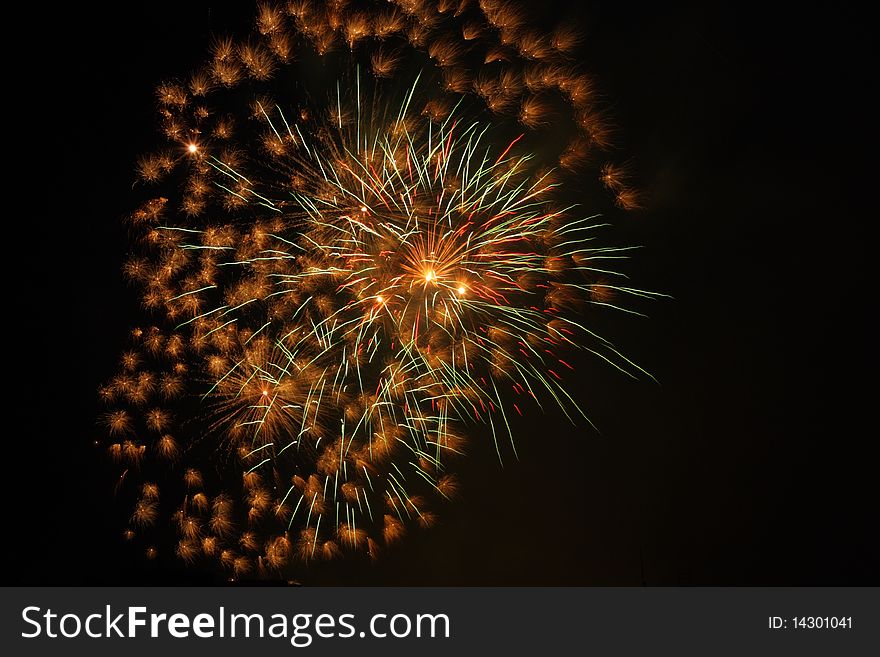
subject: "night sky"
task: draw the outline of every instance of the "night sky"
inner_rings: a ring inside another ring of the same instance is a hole
[[[597,1],[568,12],[585,26],[584,62],[610,100],[622,152],[631,155],[647,209],[615,219],[614,241],[645,246],[626,267],[636,285],[674,296],[642,307],[652,318],[615,317],[605,323],[616,344],[660,381],[632,381],[597,363],[588,363],[570,384],[600,431],[568,424],[558,412],[529,418],[517,428],[519,461],[507,458],[502,469],[489,439],[473,440],[461,469],[463,500],[443,510],[437,528],[412,535],[375,566],[336,563],[302,572],[305,584],[438,585],[878,585],[876,496],[875,349],[868,347],[868,315],[876,293],[867,289],[868,229],[878,218],[867,163],[871,80],[866,66],[873,53],[865,18],[846,14],[745,3],[696,7]],[[4,93],[13,181],[5,187],[6,342],[8,354],[4,465],[3,582],[12,584],[141,584],[222,582],[223,578],[166,562],[148,563],[122,541],[121,511],[112,496],[112,470],[93,442],[99,431],[96,387],[113,374],[129,328],[143,320],[136,295],[119,272],[129,246],[122,217],[133,209],[134,161],[154,141],[154,86],[167,77],[186,74],[200,61],[212,34],[230,31],[252,15],[247,1],[234,11],[205,2],[148,2],[108,11],[84,6],[27,18],[25,42],[53,53],[45,66],[24,51],[9,61],[16,74]]]

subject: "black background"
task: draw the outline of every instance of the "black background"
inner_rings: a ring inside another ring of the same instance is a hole
[[[646,247],[627,268],[637,284],[675,297],[648,307],[651,320],[620,319],[612,327],[617,343],[661,382],[630,382],[606,367],[591,367],[572,385],[602,433],[568,425],[557,415],[533,418],[518,429],[520,461],[499,466],[490,445],[474,445],[463,469],[464,501],[445,511],[437,528],[411,538],[376,566],[345,565],[302,572],[300,581],[317,584],[610,585],[855,585],[880,583],[872,524],[877,524],[873,349],[868,347],[868,316],[877,293],[867,290],[869,229],[877,218],[869,150],[873,50],[867,20],[848,8],[709,3],[712,7],[596,1],[566,9],[585,26],[584,62],[612,101],[623,152],[631,154],[649,201],[647,210],[625,218],[618,235]],[[249,2],[231,9],[207,2],[149,2],[104,9],[88,6],[41,10],[8,24],[6,32],[23,43],[6,55],[7,167],[4,190],[5,344],[8,352],[4,464],[3,575],[6,584],[95,584],[211,583],[215,576],[166,563],[148,564],[124,545],[105,455],[92,447],[98,411],[95,388],[112,374],[128,330],[138,316],[137,300],[119,272],[128,244],[120,218],[132,209],[133,161],[154,140],[154,85],[168,76],[187,74],[199,61],[210,38],[250,19]]]

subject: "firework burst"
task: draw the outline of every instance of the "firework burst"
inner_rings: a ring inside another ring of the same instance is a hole
[[[185,562],[214,561],[235,576],[275,576],[301,563],[359,552],[372,558],[415,528],[433,525],[435,501],[452,498],[459,488],[452,469],[470,425],[486,424],[501,458],[502,441],[512,444],[516,417],[549,401],[574,419],[586,417],[564,386],[572,350],[586,350],[632,376],[642,371],[587,325],[583,310],[590,305],[623,310],[618,298],[653,296],[630,286],[612,267],[629,250],[599,244],[600,217],[581,209],[592,190],[582,179],[591,170],[625,209],[639,205],[621,167],[602,158],[609,136],[590,81],[570,60],[580,36],[568,27],[540,32],[519,8],[502,2],[351,2],[259,4],[253,36],[241,42],[219,37],[207,62],[186,81],[166,81],[156,91],[164,144],[137,164],[140,179],[153,193],[130,218],[138,245],[124,272],[138,285],[153,326],[135,329],[118,374],[101,390],[108,451],[123,470],[117,490],[133,499],[127,539],[138,539],[164,515],[171,517],[179,540],[172,551]],[[147,536],[143,548],[151,559],[158,551]]]

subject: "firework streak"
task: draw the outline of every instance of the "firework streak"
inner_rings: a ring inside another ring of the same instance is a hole
[[[584,349],[632,376],[642,371],[587,326],[586,306],[620,309],[617,298],[654,296],[623,284],[612,264],[629,250],[598,245],[599,216],[579,210],[584,197],[605,187],[624,210],[638,205],[620,167],[602,160],[609,133],[596,107],[593,85],[571,62],[578,34],[567,27],[544,33],[512,4],[400,0],[396,3],[292,2],[285,7],[259,5],[255,33],[242,42],[218,38],[208,62],[188,80],[159,85],[158,102],[165,147],[139,161],[140,181],[152,194],[130,218],[137,252],[124,271],[140,288],[153,325],[135,329],[117,375],[102,389],[108,450],[122,470],[116,493],[134,503],[126,538],[143,541],[149,557],[158,553],[148,529],[170,514],[176,528],[176,554],[187,562],[216,561],[238,576],[279,576],[299,563],[361,551],[373,558],[415,526],[428,527],[436,520],[432,505],[458,491],[450,466],[462,452],[466,427],[486,424],[500,455],[522,413],[555,403],[574,420],[585,417],[563,383],[572,368],[565,354]]]

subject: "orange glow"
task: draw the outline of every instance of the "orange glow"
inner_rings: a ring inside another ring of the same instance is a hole
[[[187,147],[188,152],[191,153],[196,153],[198,149],[197,145],[193,143],[190,143]]]

